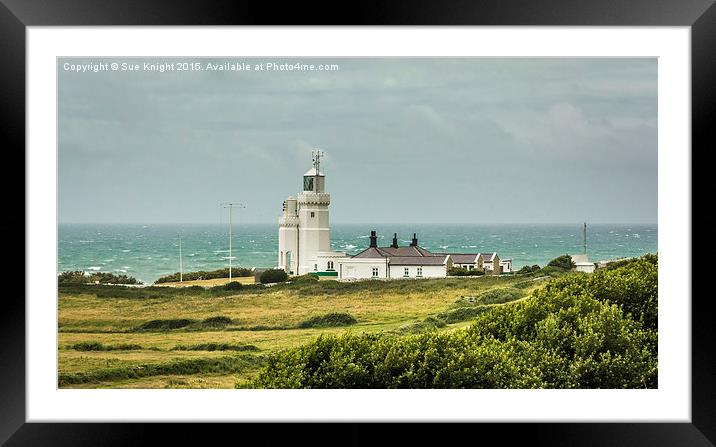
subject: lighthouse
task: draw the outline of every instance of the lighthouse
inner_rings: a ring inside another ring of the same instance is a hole
[[[340,253],[331,256],[330,245],[329,211],[330,195],[325,190],[325,176],[321,170],[320,164],[323,153],[318,150],[312,152],[312,167],[303,175],[303,189],[297,197],[288,197],[283,204],[283,212],[279,220],[279,234],[278,267],[285,270],[290,274],[304,274],[312,272],[321,275],[331,275],[334,270],[332,261],[326,261],[326,256],[333,257]]]

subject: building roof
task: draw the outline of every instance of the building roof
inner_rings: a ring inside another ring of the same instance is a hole
[[[447,253],[444,255],[449,255],[452,259],[454,263],[463,264],[467,264],[476,263],[479,253],[470,254],[458,253]]]
[[[417,258],[442,256],[434,254],[423,248],[416,246],[406,246],[397,248],[391,247],[370,247],[363,251],[353,256],[355,258],[374,258],[397,257],[419,257]]]
[[[497,256],[497,253],[495,252],[491,252],[493,253],[480,253],[480,254],[483,258],[483,260],[492,261],[494,260],[495,256]]]
[[[415,265],[419,266],[424,265],[443,265],[446,263],[448,256],[427,256],[423,257],[419,256],[407,256],[403,257],[397,256],[395,257],[390,257],[388,263],[391,265]]]
[[[577,254],[575,255],[571,255],[571,259],[575,264],[584,263],[589,263],[587,254]]]
[[[351,256],[353,258],[385,258],[386,256],[385,254],[381,252],[378,248],[370,247],[355,255]]]
[[[322,172],[318,171],[314,168],[312,168],[303,175],[305,176],[324,176],[324,174]]]

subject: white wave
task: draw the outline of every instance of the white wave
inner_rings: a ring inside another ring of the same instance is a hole
[[[88,267],[88,270],[97,271],[101,270],[101,266],[92,266]]]
[[[352,249],[358,247],[355,245],[350,244],[346,244],[341,247],[347,249]]]
[[[125,253],[130,252],[132,251],[128,249],[124,249],[120,250],[120,251]]]

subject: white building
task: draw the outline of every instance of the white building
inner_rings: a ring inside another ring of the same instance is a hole
[[[354,256],[347,256],[338,260],[338,279],[363,279],[372,278],[377,279],[386,278],[427,278],[446,277],[448,269],[454,265],[450,254],[434,254],[418,246],[416,234],[414,235],[411,244],[406,247],[399,247],[397,243],[397,234],[393,239],[392,245],[388,247],[378,247],[376,231],[371,231],[369,247]]]
[[[288,197],[283,204],[283,212],[279,220],[278,267],[296,276],[308,273],[339,279],[402,278],[425,278],[446,277],[448,269],[456,265],[469,269],[482,268],[497,275],[501,272],[500,260],[496,253],[454,254],[448,253],[432,253],[419,246],[415,233],[409,247],[399,247],[396,234],[390,247],[378,247],[376,232],[371,230],[370,246],[352,257],[343,252],[331,251],[329,216],[330,195],[325,192],[325,176],[320,170],[320,152],[316,150],[313,154],[313,168],[303,175],[303,191],[296,197]]]
[[[313,155],[313,168],[303,175],[303,190],[297,198],[289,197],[284,201],[282,215],[279,219],[279,235],[278,266],[291,274],[299,275],[314,272],[328,276],[337,276],[335,268],[335,259],[345,257],[345,253],[330,251],[330,237],[329,216],[330,194],[325,192],[325,176],[320,170],[320,161],[321,153],[317,150]]]
[[[576,264],[574,270],[582,272],[590,273],[594,273],[596,267],[594,263],[589,261],[587,254],[580,254],[576,255],[571,255],[571,259]]]

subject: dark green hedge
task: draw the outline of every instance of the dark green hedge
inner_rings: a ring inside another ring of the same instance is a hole
[[[142,284],[136,278],[125,275],[116,275],[111,273],[101,272],[94,272],[86,275],[83,271],[66,271],[58,274],[58,285],[89,284],[93,284],[97,283],[102,284]]]
[[[278,283],[285,282],[288,278],[287,274],[284,270],[280,269],[270,269],[261,273],[260,277],[260,281],[262,284],[273,283]]]

